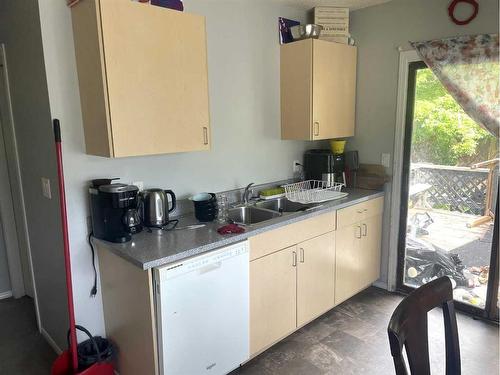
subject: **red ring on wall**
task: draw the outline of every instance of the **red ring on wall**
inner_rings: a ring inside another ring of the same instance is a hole
[[[479,5],[476,0],[453,0],[450,4],[448,8],[448,13],[453,22],[458,25],[465,25],[469,23],[477,16],[479,8]],[[455,10],[456,6],[460,3],[466,3],[472,5],[474,9],[472,15],[468,18],[464,20],[460,20],[455,17],[454,12],[455,14]]]

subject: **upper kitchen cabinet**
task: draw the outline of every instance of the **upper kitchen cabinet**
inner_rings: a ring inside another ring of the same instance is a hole
[[[281,46],[281,119],[282,139],[301,140],[320,140],[353,136],[355,125],[355,104],[357,48],[352,46],[315,39],[307,39]]]
[[[205,150],[210,149],[210,138],[206,30],[204,17],[132,1],[116,0],[82,0],[72,8],[72,17],[81,102],[87,153],[107,157],[119,157]]]

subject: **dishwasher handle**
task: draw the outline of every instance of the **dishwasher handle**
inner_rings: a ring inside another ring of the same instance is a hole
[[[197,270],[199,275],[205,274],[206,273],[211,272],[218,269],[222,266],[222,262],[220,261],[219,261],[200,268]]]

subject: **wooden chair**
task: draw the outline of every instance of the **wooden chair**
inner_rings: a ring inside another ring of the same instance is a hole
[[[409,363],[410,373],[414,375],[430,375],[429,347],[428,342],[428,322],[427,313],[437,307],[442,307],[445,327],[446,353],[446,375],[461,375],[461,365],[458,332],[453,300],[452,285],[449,277],[441,277],[422,286],[406,297],[395,309],[388,326],[388,333],[391,351],[397,375],[408,375],[407,367],[403,355],[403,347],[405,347]]]

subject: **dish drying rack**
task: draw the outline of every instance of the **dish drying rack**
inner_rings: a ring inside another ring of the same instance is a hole
[[[284,185],[285,193],[286,198],[291,201],[304,204],[314,203],[318,203],[343,198],[349,194],[341,191],[341,190],[345,185],[342,183],[334,183],[329,185],[327,181],[315,180],[307,180],[301,182]]]

